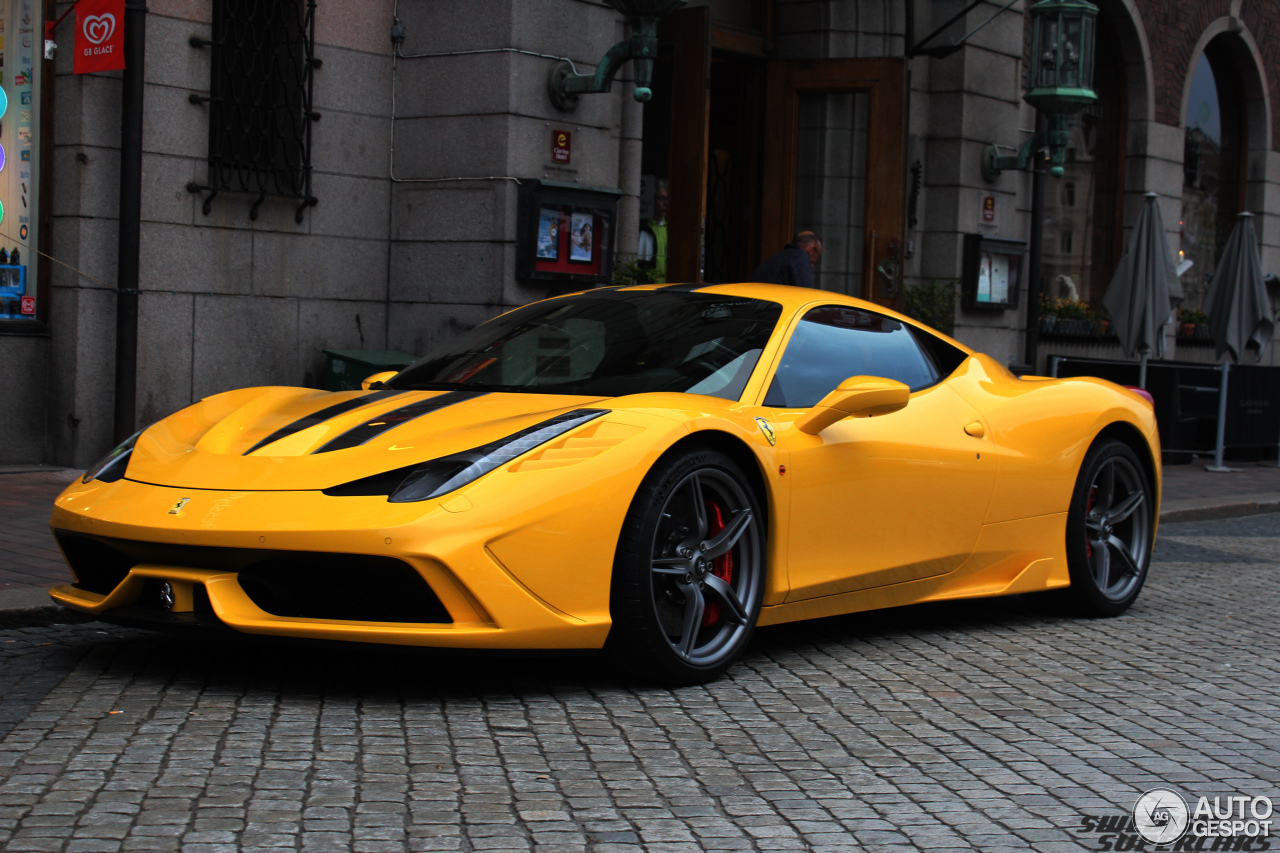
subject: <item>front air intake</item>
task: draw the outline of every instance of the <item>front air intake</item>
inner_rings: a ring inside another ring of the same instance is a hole
[[[142,564],[234,572],[242,589],[261,610],[276,616],[368,622],[449,623],[453,621],[433,590],[412,566],[399,559],[382,556],[162,544],[87,535],[55,529],[55,535],[77,580],[75,587],[104,595],[115,589],[133,566]]]

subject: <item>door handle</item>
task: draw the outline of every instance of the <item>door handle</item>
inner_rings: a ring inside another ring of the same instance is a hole
[[[897,241],[890,241],[887,245],[887,254],[885,260],[877,264],[876,271],[883,277],[884,281],[882,285],[885,293],[889,297],[895,297],[899,271],[898,246]]]
[[[967,434],[976,438],[985,438],[985,426],[980,422],[975,421],[965,426],[964,430]]]

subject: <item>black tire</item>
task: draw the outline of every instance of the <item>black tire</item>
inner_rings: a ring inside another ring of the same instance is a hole
[[[1154,538],[1154,514],[1153,487],[1145,468],[1133,450],[1123,442],[1107,439],[1098,442],[1090,449],[1080,470],[1070,506],[1066,528],[1066,546],[1071,584],[1062,594],[1063,603],[1075,614],[1091,617],[1112,617],[1124,613],[1137,598],[1146,579]]]
[[[605,648],[635,677],[667,685],[701,684],[717,678],[736,661],[749,642],[759,615],[765,580],[765,521],[750,483],[730,457],[705,447],[674,451],[658,461],[640,486],[624,521],[614,565],[611,592],[612,628]]]

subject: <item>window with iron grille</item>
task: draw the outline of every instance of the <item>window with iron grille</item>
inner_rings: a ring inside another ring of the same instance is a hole
[[[221,191],[257,194],[249,216],[256,219],[259,206],[268,196],[299,200],[296,218],[301,223],[305,208],[318,202],[311,194],[311,151],[312,123],[320,117],[312,108],[312,72],[322,64],[314,55],[314,28],[315,0],[213,0],[213,41],[192,40],[193,45],[212,49],[210,97],[192,99],[209,103],[208,186],[193,186],[192,190],[208,192],[203,209],[208,214],[214,197]]]

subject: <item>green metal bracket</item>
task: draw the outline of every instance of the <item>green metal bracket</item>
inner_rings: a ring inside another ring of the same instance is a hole
[[[646,18],[632,19],[633,34],[630,38],[616,44],[607,51],[593,75],[575,74],[572,64],[566,61],[559,62],[552,69],[548,82],[548,91],[553,104],[559,109],[567,112],[576,108],[580,94],[610,93],[614,77],[629,59],[635,62],[635,100],[648,103],[652,96],[651,85],[653,70],[653,63],[659,48],[657,33],[658,18]]]
[[[1066,152],[1070,138],[1068,130],[1070,115],[1058,113],[1049,116],[1050,129],[1035,133],[1021,148],[1016,155],[1001,155],[996,145],[987,145],[983,151],[982,172],[984,179],[992,184],[1004,170],[1013,169],[1025,171],[1031,168],[1036,152],[1045,147],[1049,148],[1050,175],[1057,178],[1063,177]]]

